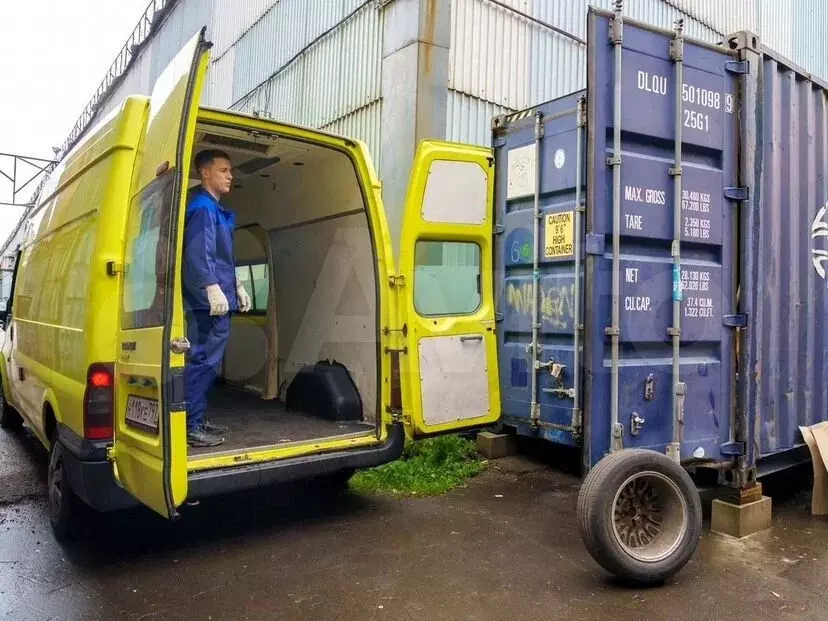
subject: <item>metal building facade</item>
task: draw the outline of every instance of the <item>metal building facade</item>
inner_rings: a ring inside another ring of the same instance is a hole
[[[586,17],[589,4],[611,11],[615,0],[451,0],[451,44],[448,87],[449,92],[446,134],[450,140],[489,144],[488,120],[494,115],[528,108],[583,88],[586,82]],[[828,3],[816,0],[624,0],[624,16],[669,30],[677,19],[683,19],[685,35],[710,43],[719,43],[729,34],[741,30],[755,31],[763,43],[815,75],[828,79],[828,47],[820,31],[828,21]]]
[[[148,94],[161,71],[199,26],[206,25],[214,48],[203,104],[258,113],[359,138],[366,142],[383,180],[392,229],[398,217],[414,143],[427,136],[489,145],[491,119],[496,115],[533,106],[584,87],[587,5],[610,9],[614,0],[153,0],[79,120],[65,146],[130,93]],[[687,36],[716,43],[735,30],[748,29],[757,32],[764,43],[817,77],[828,78],[828,45],[818,29],[828,21],[828,3],[809,0],[624,0],[624,15],[669,29],[678,18],[684,19]],[[425,52],[422,45],[434,51],[425,70],[416,66]]]

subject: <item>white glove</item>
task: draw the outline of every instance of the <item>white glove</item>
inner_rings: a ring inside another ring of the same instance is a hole
[[[237,295],[237,299],[240,312],[246,313],[250,310],[252,306],[252,302],[250,297],[243,285],[240,281],[237,281],[236,289]]]
[[[229,311],[229,302],[218,284],[213,284],[206,287],[206,291],[210,308],[210,315],[213,316],[217,315],[220,316],[227,314]]]

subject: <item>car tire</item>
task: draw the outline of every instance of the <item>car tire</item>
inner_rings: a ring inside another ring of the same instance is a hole
[[[0,427],[9,430],[18,430],[22,427],[23,423],[22,417],[16,409],[15,409],[6,401],[2,386],[2,382],[0,382]]]
[[[612,453],[602,459],[587,475],[579,494],[577,511],[580,534],[586,548],[595,561],[605,569],[623,580],[643,585],[659,584],[677,573],[694,555],[700,538],[702,526],[702,512],[700,499],[694,483],[684,468],[664,455],[651,450],[631,449]]]
[[[65,467],[64,455],[66,450],[58,439],[57,431],[52,437],[47,474],[48,503],[50,523],[56,538],[60,541],[67,541],[75,539],[78,534],[83,504],[72,489]]]

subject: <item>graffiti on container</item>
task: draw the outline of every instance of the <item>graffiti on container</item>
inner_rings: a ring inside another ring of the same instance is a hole
[[[818,212],[812,223],[811,230],[811,235],[814,240],[820,237],[828,237],[828,222],[826,222],[826,213],[828,213],[828,203],[826,203]],[[828,250],[812,248],[812,262],[815,270],[822,279],[826,279],[826,274],[825,263],[828,262]]]
[[[539,310],[542,321],[551,324],[554,328],[565,329],[571,326],[574,312],[574,284],[558,284],[547,286],[539,285]],[[532,283],[517,284],[509,283],[506,292],[506,303],[511,310],[523,315],[531,316],[532,311]]]

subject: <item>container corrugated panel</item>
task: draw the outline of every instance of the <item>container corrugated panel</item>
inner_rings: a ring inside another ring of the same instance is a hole
[[[730,440],[733,390],[733,333],[724,319],[735,309],[735,205],[725,198],[725,189],[736,184],[738,160],[737,77],[727,70],[735,55],[687,41],[684,48],[682,134],[681,267],[674,271],[672,256],[674,187],[675,89],[674,63],[668,57],[671,35],[625,21],[622,72],[618,82],[614,75],[613,48],[608,42],[610,15],[591,12],[587,129],[582,135],[585,177],[577,181],[577,103],[582,91],[511,116],[495,134],[496,178],[496,219],[506,230],[496,238],[498,311],[504,316],[498,331],[504,418],[522,433],[541,436],[559,443],[584,446],[584,466],[590,468],[609,450],[612,434],[612,349],[606,329],[612,326],[612,271],[619,271],[619,305],[618,412],[623,446],[665,451],[673,432],[672,399],[673,389],[671,324],[674,291],[681,291],[680,381],[686,385],[681,451],[682,459],[722,460],[721,446]],[[621,90],[621,182],[618,260],[613,259],[613,174],[606,158],[612,156],[614,85]],[[540,320],[538,385],[539,421],[531,423],[532,313],[536,303]],[[574,399],[576,277],[579,281],[583,333],[579,404]],[[576,188],[582,184],[587,208],[579,237],[583,255],[575,255]],[[541,215],[538,248],[533,247],[534,170],[540,175],[539,200]],[[534,156],[536,112],[541,114],[543,130],[538,160]],[[533,297],[533,258],[538,253],[538,298]]]
[[[743,228],[746,232],[744,308],[749,320],[743,364],[752,461],[803,443],[797,428],[828,419],[828,284],[828,123],[828,95],[824,84],[818,84],[766,51],[757,77],[759,110],[753,128],[757,147],[752,184],[752,201],[743,214]]]

